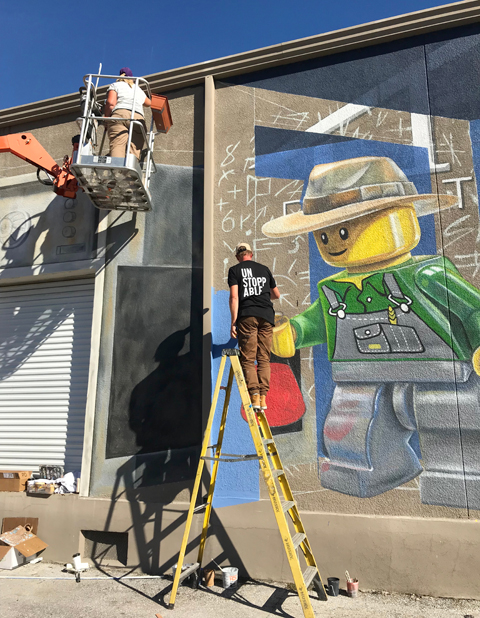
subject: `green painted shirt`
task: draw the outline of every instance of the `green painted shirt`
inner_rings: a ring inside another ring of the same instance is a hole
[[[480,346],[480,291],[465,280],[449,260],[441,256],[417,256],[399,265],[383,270],[364,273],[360,290],[353,282],[345,280],[354,277],[345,270],[318,282],[319,298],[306,310],[290,320],[296,332],[296,348],[307,347],[327,342],[328,346],[328,356],[332,361],[335,345],[336,317],[329,314],[330,304],[321,288],[325,285],[335,293],[339,302],[346,303],[346,314],[364,314],[372,312],[387,310],[391,303],[388,299],[389,291],[385,288],[383,276],[388,272],[393,274],[403,294],[413,300],[410,309],[449,345],[460,360],[470,360],[475,349]]]

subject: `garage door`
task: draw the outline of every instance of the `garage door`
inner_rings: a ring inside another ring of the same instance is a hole
[[[80,470],[82,455],[89,362],[94,283],[93,279],[77,280],[16,286],[0,287],[0,469],[7,470],[12,469],[37,471],[41,464],[63,465],[66,471]]]

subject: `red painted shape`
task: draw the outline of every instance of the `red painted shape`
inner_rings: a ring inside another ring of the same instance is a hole
[[[278,427],[292,424],[297,421],[304,415],[306,408],[299,386],[289,365],[277,363],[271,363],[271,369],[270,390],[267,396],[267,406],[266,417],[271,427]],[[243,406],[241,406],[241,414],[243,419],[247,421]]]
[[[334,422],[328,422],[328,417],[324,427],[324,436],[329,439],[336,442],[340,442],[351,430],[355,424],[356,416],[352,414],[353,415],[344,415],[342,419]]]

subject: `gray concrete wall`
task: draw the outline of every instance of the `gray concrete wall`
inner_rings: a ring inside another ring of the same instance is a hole
[[[480,558],[476,552],[479,522],[450,520],[440,518],[382,517],[371,515],[345,515],[332,513],[302,512],[302,516],[322,577],[333,576],[341,577],[346,569],[360,580],[360,588],[459,598],[480,598],[477,580]],[[24,494],[0,493],[0,512],[5,516],[39,517],[38,536],[50,545],[44,552],[44,559],[62,563],[70,561],[72,554],[85,549],[82,530],[103,530],[128,533],[128,566],[139,566],[147,573],[168,574],[178,555],[188,503],[179,501],[169,504],[154,502],[139,502],[136,492],[128,492],[115,502],[105,499],[54,495],[47,498],[32,498]],[[292,578],[269,501],[260,502],[219,509],[214,514],[204,562],[206,566],[213,557],[221,564],[238,566],[242,576],[291,583]],[[194,517],[191,539],[197,539],[201,531],[202,514]],[[185,561],[192,562],[197,558],[193,541]],[[98,555],[93,562],[106,566],[110,564]]]
[[[165,494],[164,486],[178,485],[178,491],[185,491],[195,470],[201,436],[202,408],[201,394],[202,363],[203,171],[201,167],[203,126],[203,88],[174,92],[170,98],[174,125],[166,136],[156,136],[155,159],[158,171],[151,179],[152,212],[136,214],[111,212],[107,221],[104,293],[90,493],[94,496],[110,497],[123,488],[155,486],[159,495]]]

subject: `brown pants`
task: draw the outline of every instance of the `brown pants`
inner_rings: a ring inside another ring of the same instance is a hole
[[[108,122],[107,130],[110,144],[110,157],[126,157],[126,152],[131,114],[131,111],[124,109],[118,109],[112,114],[112,118],[120,118],[125,120],[116,122]],[[130,148],[130,153],[134,154],[139,160],[144,144],[144,138],[140,127],[137,123],[133,125],[132,138]],[[141,120],[145,128],[146,126],[142,115],[136,112],[135,115],[135,120]]]
[[[245,317],[237,320],[237,334],[240,351],[240,360],[250,395],[254,393],[259,393],[265,396],[269,389],[270,375],[270,359],[272,343],[272,326],[269,322],[262,318],[254,317]],[[258,373],[255,368],[255,361],[257,362]]]

